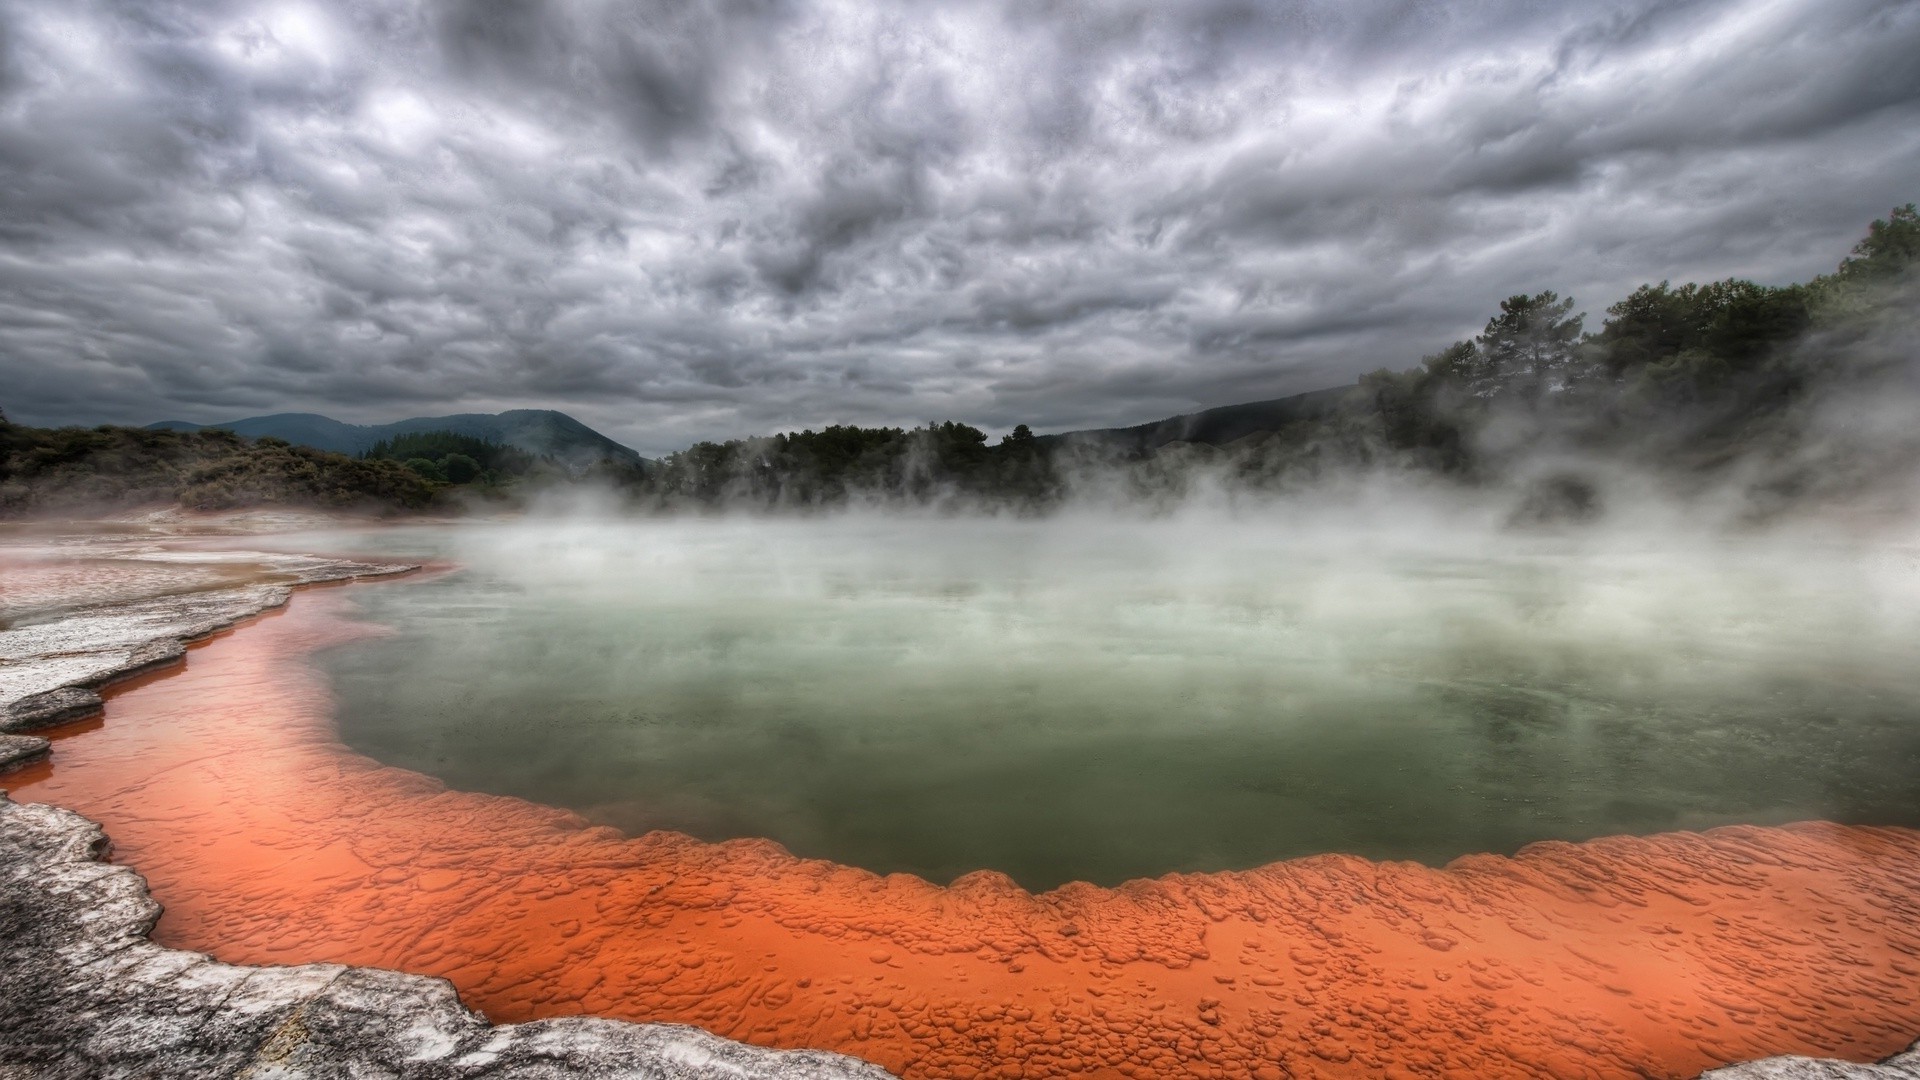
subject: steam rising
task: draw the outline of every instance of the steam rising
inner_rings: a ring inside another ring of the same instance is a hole
[[[1913,276],[1883,246],[1799,291],[1728,285],[1762,307],[1758,348],[1679,349],[1608,372],[1622,345],[1559,321],[1552,362],[1499,369],[1501,339],[1453,347],[1414,371],[1368,375],[1347,397],[1245,438],[1211,444],[1146,431],[990,448],[964,424],[693,448],[639,489],[555,491],[525,519],[411,534],[466,569],[422,586],[367,594],[369,614],[398,636],[335,656],[344,738],[362,752],[473,788],[567,806],[632,832],[675,828],[709,840],[768,836],[802,855],[944,880],[986,868],[1034,887],[1243,866],[1332,851],[1433,862],[1550,839],[1812,819],[1919,826],[1920,568],[1913,513],[1920,440],[1900,418],[1915,398]],[[1564,316],[1571,306],[1544,293],[1503,303]],[[1801,320],[1780,333],[1767,309]]]
[[[1714,539],[1672,529],[1591,528],[1561,536],[1515,533],[1491,515],[1415,492],[1372,489],[1359,499],[1234,511],[1194,507],[1152,520],[1084,509],[1044,520],[863,514],[651,520],[597,517],[414,532],[410,541],[468,567],[436,582],[365,593],[367,612],[399,635],[333,656],[345,739],[363,752],[474,788],[569,806],[633,832],[669,827],[710,839],[766,835],[803,854],[944,880],[982,867],[1005,871],[1030,887],[1252,865],[1326,850],[1433,861],[1545,839],[1815,818],[1920,825],[1920,715],[1911,644],[1920,625],[1920,555],[1907,543],[1849,544],[1810,534]]]
[[[1880,223],[1835,274],[1781,289],[1734,281],[1680,287],[1647,286],[1611,308],[1600,332],[1585,335],[1572,301],[1550,292],[1509,298],[1481,337],[1449,346],[1407,370],[1380,369],[1348,387],[1222,408],[1142,425],[1035,438],[1023,426],[995,446],[977,429],[949,422],[909,430],[843,427],[697,444],[617,483],[619,502],[650,513],[901,508],[967,513],[1254,511],[1289,516],[1385,497],[1455,505],[1522,527],[1592,524],[1638,529],[1665,515],[1696,529],[1739,529],[1845,518],[1850,527],[1902,531],[1920,505],[1920,437],[1903,419],[1919,404],[1920,370],[1912,343],[1920,339],[1919,216],[1907,206]]]

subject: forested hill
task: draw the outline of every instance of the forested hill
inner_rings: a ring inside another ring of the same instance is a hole
[[[605,460],[638,464],[642,459],[635,451],[605,436],[563,412],[525,409],[492,414],[471,413],[432,417],[418,417],[381,425],[351,425],[319,414],[291,413],[252,417],[213,425],[200,425],[168,420],[150,426],[157,430],[194,431],[217,427],[245,437],[274,437],[301,446],[355,456],[365,454],[377,444],[403,436],[430,433],[450,433],[518,450],[535,457],[552,459],[577,468]]]
[[[38,429],[0,422],[0,516],[80,515],[167,504],[206,510],[272,505],[398,512],[510,505],[538,489],[577,483],[633,483],[644,465],[640,456],[560,412],[517,409],[511,412],[416,419],[373,427],[349,425],[315,414],[281,414],[207,427],[175,422],[143,428],[117,427]]]
[[[1153,451],[1172,443],[1181,442],[1222,446],[1259,433],[1274,431],[1298,422],[1323,420],[1337,411],[1348,393],[1348,387],[1334,387],[1275,399],[1218,407],[1124,428],[1093,429],[1039,437],[1045,445],[1055,442],[1091,442],[1137,452]]]
[[[251,441],[221,428],[187,432],[120,427],[41,429],[9,424],[0,416],[0,516],[83,516],[149,505],[175,505],[190,509],[215,510],[256,506],[293,506],[394,511],[425,509],[436,501],[436,485],[397,461],[359,460],[266,437]]]
[[[1658,478],[1680,494],[1730,486],[1756,517],[1802,501],[1908,491],[1920,438],[1904,406],[1920,400],[1920,269],[1920,214],[1911,204],[1874,223],[1833,272],[1796,285],[1770,286],[1744,280],[1646,285],[1607,307],[1595,327],[1573,301],[1548,290],[1503,299],[1479,336],[1443,348],[1405,369],[1373,371],[1348,387],[1216,409],[1127,428],[1036,438],[1024,424],[995,445],[977,428],[948,422],[915,429],[836,427],[692,446],[650,467],[631,496],[656,506],[804,507],[864,502],[943,503],[1045,509],[1082,488],[1155,500],[1181,496],[1198,476],[1229,490],[1284,492],[1359,474],[1386,471],[1517,492],[1522,516],[1586,516],[1603,511],[1609,479],[1629,471]]]
[[[272,436],[244,437],[221,427],[187,431],[120,427],[41,429],[9,424],[0,413],[0,516],[84,516],[146,506],[172,505],[201,511],[260,506],[292,506],[382,512],[511,508],[539,490],[580,484],[633,486],[644,467],[637,461],[601,459],[583,468],[498,443],[442,430],[405,434],[378,442],[357,457],[297,445]]]

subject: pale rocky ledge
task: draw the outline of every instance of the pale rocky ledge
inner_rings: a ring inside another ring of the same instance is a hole
[[[188,644],[285,604],[296,586],[397,574],[417,569],[415,565],[362,562],[266,552],[169,550],[148,542],[9,545],[0,559],[0,734],[0,774],[48,755],[49,740],[26,732],[90,718],[102,710],[101,688],[182,662]]]
[[[1907,1050],[1876,1064],[1860,1064],[1795,1056],[1783,1056],[1712,1070],[1702,1076],[1701,1080],[1920,1080],[1920,1041]]]
[[[181,662],[188,644],[285,604],[294,587],[403,573],[419,568],[409,564],[363,562],[267,552],[167,550],[116,547],[10,547],[0,568],[6,587],[0,591],[0,733],[13,734],[87,718],[101,711],[99,688]]]

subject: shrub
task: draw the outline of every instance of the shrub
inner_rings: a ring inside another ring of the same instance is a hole
[[[479,477],[482,471],[481,465],[471,457],[460,453],[453,453],[441,458],[438,464],[440,470],[447,482],[458,485],[469,483]]]

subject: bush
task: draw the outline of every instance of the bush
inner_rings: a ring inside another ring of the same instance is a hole
[[[482,466],[471,457],[461,453],[452,453],[440,459],[438,466],[446,481],[456,485],[470,483],[482,474]]]

